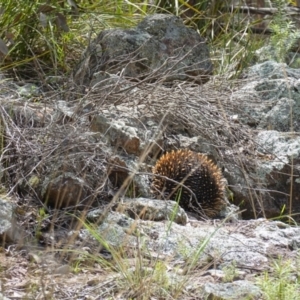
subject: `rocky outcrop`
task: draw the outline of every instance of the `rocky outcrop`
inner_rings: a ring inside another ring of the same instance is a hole
[[[227,176],[228,181],[234,194],[234,203],[243,203],[242,207],[246,209],[244,216],[248,218],[259,215],[263,215],[267,217],[275,217],[290,212],[294,213],[296,220],[300,205],[299,193],[300,189],[300,139],[299,135],[300,127],[300,99],[299,84],[300,74],[299,70],[290,68],[284,64],[269,61],[250,67],[244,75],[246,82],[233,94],[233,98],[242,109],[237,115],[239,122],[253,128],[255,161],[250,169],[245,165],[247,171],[229,167],[231,175]],[[252,194],[247,186],[252,186],[253,192]]]
[[[186,225],[188,218],[184,210],[174,201],[164,201],[151,199],[141,198],[136,198],[132,199],[127,199],[120,202],[117,207],[117,212],[124,213],[134,219],[138,218],[138,219],[154,221],[169,221],[177,223],[177,224]]]
[[[289,213],[289,220],[299,221],[300,201],[300,94],[299,89],[300,72],[275,62],[265,62],[249,68],[235,87],[229,87],[228,81],[218,78],[203,85],[195,85],[212,72],[207,49],[202,40],[193,30],[186,28],[175,16],[155,15],[147,18],[134,29],[103,31],[86,52],[86,59],[76,73],[77,84],[93,87],[81,100],[64,101],[59,93],[43,94],[40,103],[35,103],[27,91],[33,90],[32,98],[42,91],[30,85],[18,92],[13,92],[14,85],[2,80],[0,84],[3,92],[0,96],[1,134],[1,161],[0,172],[1,182],[10,193],[17,195],[16,206],[1,199],[0,236],[3,243],[23,244],[23,237],[31,236],[24,244],[30,251],[33,245],[48,246],[53,254],[57,248],[62,259],[75,262],[73,266],[78,266],[88,258],[96,259],[102,271],[110,265],[114,274],[108,281],[109,288],[98,287],[103,293],[101,297],[113,297],[120,291],[109,285],[130,274],[140,275],[155,274],[158,263],[162,263],[158,273],[169,280],[168,293],[178,282],[185,283],[180,287],[186,294],[225,299],[262,298],[262,291],[254,284],[254,276],[271,269],[274,256],[289,259],[291,267],[296,266],[300,239],[299,228],[280,222],[256,218],[263,216],[267,218],[280,218]],[[186,213],[175,201],[154,200],[149,188],[152,177],[152,167],[163,152],[183,148],[206,154],[222,171],[228,201],[240,207],[242,212],[232,205],[219,216],[222,220],[202,220],[199,214]],[[33,254],[34,262],[43,273],[39,273],[40,279],[52,272],[46,259]],[[63,275],[70,272],[68,268],[57,269],[54,273]],[[190,280],[190,274],[197,271],[197,281]],[[99,296],[99,291],[91,286],[91,291]],[[159,84],[171,80],[173,85]],[[24,225],[20,231],[16,223]],[[292,272],[296,279],[300,274]],[[110,295],[105,294],[106,290],[112,291]],[[178,84],[174,80],[185,80]]]
[[[180,18],[172,15],[162,14],[156,14],[147,17],[138,24],[136,28],[128,29],[112,29],[102,31],[98,36],[91,44],[84,54],[84,58],[75,73],[74,77],[76,85],[88,85],[92,79],[94,85],[101,85],[101,81],[104,79],[101,75],[98,81],[93,80],[94,74],[97,78],[97,72],[105,72],[113,74],[122,74],[121,77],[151,82],[158,81],[164,82],[183,81],[190,81],[202,84],[208,80],[208,76],[212,74],[212,64],[209,57],[209,50],[203,38],[194,30],[185,26]]]
[[[278,63],[271,61],[266,62],[252,66],[245,72],[244,77],[247,81],[239,90],[234,93],[233,97],[235,100],[243,103],[243,111],[240,115],[240,121],[252,127],[260,129],[283,131],[283,132],[292,131],[300,131],[300,82],[299,84],[300,73],[298,69],[293,69],[282,63]]]
[[[282,257],[291,259],[291,269],[296,259],[299,246],[299,228],[282,223],[262,219],[245,221],[239,220],[237,208],[232,206],[220,215],[224,220],[200,220],[200,215],[187,213],[174,201],[160,201],[152,198],[149,188],[152,176],[151,169],[162,152],[185,148],[206,154],[222,169],[228,199],[242,209],[242,218],[249,219],[261,216],[282,218],[285,213],[292,213],[289,217],[299,221],[300,161],[299,114],[298,71],[273,62],[266,62],[249,69],[236,90],[228,89],[228,83],[218,86],[212,82],[199,86],[186,84],[174,85],[170,88],[164,85],[131,82],[116,75],[97,94],[97,87],[80,101],[62,101],[58,96],[53,103],[48,99],[43,103],[28,103],[27,94],[12,101],[14,94],[4,94],[0,104],[2,143],[0,177],[12,194],[16,193],[20,200],[18,204],[26,214],[14,219],[14,206],[2,201],[1,238],[6,242],[21,244],[24,233],[13,225],[21,220],[32,239],[27,240],[25,245],[30,251],[33,245],[49,245],[53,249],[60,248],[63,259],[83,262],[82,257],[99,257],[116,262],[116,249],[121,249],[130,260],[132,255],[140,261],[163,262],[166,278],[172,278],[171,282],[189,282],[190,274],[197,269],[197,281],[184,285],[184,292],[198,294],[225,299],[261,298],[262,291],[253,281],[253,277],[272,268],[272,257]],[[141,271],[145,275],[148,270],[135,262],[129,272]],[[54,272],[46,267],[49,262],[33,258],[47,272]],[[116,275],[120,280],[125,268]],[[32,212],[26,212],[29,204]],[[120,92],[124,84],[126,91]],[[69,250],[74,255],[70,259]],[[57,268],[58,273],[65,271]]]
[[[219,91],[208,83],[201,87],[201,93],[194,87],[186,85],[183,94],[182,87],[170,89],[164,86],[156,85],[154,90],[152,85],[137,86],[126,80],[129,89],[120,98],[119,91],[114,92],[110,89],[100,94],[99,99],[94,93],[86,96],[82,108],[60,100],[52,106],[31,103],[14,105],[12,101],[4,104],[4,115],[7,128],[16,124],[22,128],[23,134],[37,149],[31,147],[32,155],[25,153],[27,143],[18,146],[22,160],[14,165],[19,168],[16,173],[26,170],[31,176],[19,180],[16,185],[22,194],[33,193],[52,206],[61,208],[65,207],[109,202],[116,195],[130,197],[151,197],[149,186],[151,179],[151,168],[161,153],[175,149],[187,148],[207,155],[224,170],[223,174],[229,186],[228,196],[232,202],[242,208],[244,218],[254,218],[259,216],[274,217],[290,212],[297,214],[299,210],[299,135],[300,95],[298,91],[299,72],[284,65],[273,62],[265,62],[250,68],[244,75],[244,80],[237,89],[226,98],[226,85]],[[36,132],[43,131],[46,126],[52,132],[35,141]],[[15,132],[14,141],[22,141],[15,138],[21,133]],[[73,122],[79,124],[74,131]],[[43,156],[48,159],[39,161]]]
[[[245,221],[240,221],[232,223],[199,221],[190,220],[184,227],[171,221],[153,222],[141,220],[135,220],[115,212],[108,215],[102,224],[97,227],[97,234],[83,229],[81,238],[92,243],[93,237],[98,234],[108,244],[115,247],[133,248],[138,247],[140,242],[136,235],[141,236],[144,245],[147,245],[146,257],[158,258],[168,263],[169,269],[166,276],[172,276],[173,282],[182,281],[189,268],[193,268],[193,264],[197,266],[197,281],[190,282],[184,287],[191,292],[196,290],[200,293],[212,297],[220,297],[224,299],[245,299],[249,298],[260,299],[262,293],[255,281],[255,277],[264,271],[269,272],[273,267],[274,257],[283,257],[293,262],[291,268],[295,268],[297,263],[295,259],[300,243],[300,229],[280,222],[268,221],[264,219]],[[98,222],[95,214],[90,221]],[[210,269],[206,268],[210,261]],[[173,263],[177,266],[175,271]]]

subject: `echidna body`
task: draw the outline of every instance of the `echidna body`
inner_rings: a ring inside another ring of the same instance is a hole
[[[224,191],[224,187],[222,181],[222,174],[219,168],[210,160],[204,155],[188,150],[177,150],[165,154],[158,160],[153,168],[154,177],[152,183],[152,190],[157,198],[174,200],[178,197],[180,206],[186,210],[204,214],[211,218],[217,215],[224,205],[223,195]]]

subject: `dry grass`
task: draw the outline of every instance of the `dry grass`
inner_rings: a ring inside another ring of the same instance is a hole
[[[190,83],[165,84],[163,75],[156,83],[151,83],[156,74],[150,74],[141,82],[118,82],[104,88],[94,87],[86,91],[85,95],[79,94],[71,83],[61,86],[61,93],[45,82],[46,73],[40,60],[36,60],[37,71],[45,88],[41,98],[24,101],[13,95],[14,102],[5,94],[12,89],[5,85],[0,101],[1,129],[1,156],[6,192],[15,198],[19,222],[22,226],[27,242],[36,245],[40,242],[50,245],[49,257],[45,255],[46,267],[34,259],[31,263],[27,256],[14,249],[2,250],[0,262],[4,290],[15,293],[23,299],[48,299],[83,298],[90,294],[107,299],[149,299],[153,297],[168,299],[195,299],[197,292],[186,291],[184,283],[194,276],[194,261],[186,268],[188,275],[182,278],[181,285],[171,281],[166,271],[170,267],[168,261],[146,260],[141,254],[141,249],[115,249],[107,247],[114,257],[114,263],[92,253],[76,253],[71,242],[75,240],[65,238],[70,228],[81,229],[85,224],[77,219],[85,221],[86,210],[79,210],[74,207],[60,211],[48,207],[41,201],[42,183],[46,178],[65,172],[73,172],[87,182],[85,189],[90,192],[88,200],[99,206],[105,206],[111,198],[110,193],[114,188],[108,180],[107,169],[110,164],[110,158],[116,154],[124,154],[124,150],[110,148],[104,140],[87,133],[91,120],[100,113],[115,120],[128,119],[138,130],[140,139],[145,142],[144,151],[137,160],[140,166],[143,162],[148,170],[126,170],[131,174],[121,187],[126,190],[135,176],[148,175],[157,156],[148,155],[153,147],[159,145],[164,151],[182,146],[178,142],[178,135],[185,137],[200,137],[192,146],[193,150],[207,152],[217,160],[219,165],[228,170],[238,170],[249,193],[250,204],[255,214],[257,209],[263,212],[263,199],[260,192],[264,188],[258,178],[250,174],[257,164],[257,155],[253,129],[235,119],[235,115],[248,118],[240,101],[236,101],[232,94],[244,83],[241,79],[232,80],[228,83],[227,76],[233,77],[239,72],[245,58],[256,46],[247,39],[243,46],[245,28],[213,43],[219,47],[213,52],[221,57],[213,57],[218,73],[226,73],[226,77],[216,75],[206,84],[201,86]],[[75,56],[71,59],[78,59],[81,46],[88,43],[100,26],[107,27],[119,22],[115,16],[99,16],[92,14],[98,25],[89,36],[78,35],[75,44],[80,46],[73,51],[67,48]],[[59,257],[67,260],[74,256],[71,274],[46,274],[45,268]],[[51,62],[55,67],[62,66],[69,68],[74,62],[67,61],[66,57],[54,44],[50,47],[54,54]],[[71,115],[62,114],[57,117],[58,101],[65,98],[72,111]],[[46,240],[43,230],[54,232],[54,240]],[[121,188],[110,203],[118,201]],[[253,99],[252,106],[260,105],[259,99]],[[195,253],[195,259],[202,249],[201,245]],[[127,16],[126,27],[133,20]],[[80,26],[81,22],[73,21],[74,26]],[[234,56],[231,49],[238,49]],[[88,20],[87,14],[81,20]],[[62,81],[69,81],[63,76]],[[104,241],[97,241],[103,246]],[[150,121],[156,125],[149,126]]]

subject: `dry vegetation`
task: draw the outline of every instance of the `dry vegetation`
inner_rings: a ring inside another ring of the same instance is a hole
[[[154,256],[141,255],[142,249],[112,249],[100,237],[96,237],[97,244],[85,246],[93,249],[78,252],[76,247],[66,240],[68,229],[86,227],[95,235],[93,228],[83,221],[86,211],[72,208],[59,212],[44,205],[35,194],[35,185],[56,168],[66,171],[73,171],[86,179],[89,184],[86,188],[90,196],[87,200],[99,206],[107,204],[111,199],[109,181],[105,174],[111,154],[103,141],[91,139],[86,132],[92,118],[103,111],[114,114],[115,118],[127,117],[144,129],[147,121],[152,120],[159,124],[157,131],[149,133],[145,140],[157,141],[165,135],[164,146],[166,150],[177,142],[171,136],[182,132],[190,137],[202,135],[208,144],[214,145],[218,159],[225,168],[233,164],[244,174],[256,164],[256,154],[251,130],[227,116],[244,115],[241,103],[237,103],[232,97],[233,92],[243,83],[241,79],[235,79],[252,60],[254,50],[262,43],[259,36],[254,37],[244,33],[251,30],[253,24],[245,21],[243,28],[231,26],[239,12],[229,12],[221,5],[207,7],[208,1],[200,1],[202,6],[192,8],[190,4],[184,3],[188,9],[183,15],[188,23],[198,27],[199,31],[206,36],[213,49],[213,60],[218,74],[202,87],[186,83],[178,83],[172,86],[164,86],[159,82],[151,83],[151,73],[146,81],[124,86],[121,81],[112,88],[87,90],[82,96],[67,78],[91,38],[102,28],[118,26],[129,26],[145,14],[155,11],[158,7],[133,2],[130,6],[121,5],[122,1],[108,2],[104,1],[98,6],[92,1],[80,1],[80,7],[72,3],[71,10],[64,1],[53,1],[50,11],[39,3],[27,7],[28,11],[18,16],[13,1],[7,1],[11,8],[10,20],[6,15],[0,21],[1,28],[10,28],[1,34],[0,52],[8,55],[4,57],[2,70],[20,82],[28,80],[41,82],[42,97],[29,99],[27,107],[18,104],[19,98],[10,84],[3,84],[0,109],[1,123],[1,161],[5,167],[2,190],[12,198],[17,207],[17,219],[22,229],[20,236],[25,237],[21,245],[2,246],[0,254],[0,276],[2,293],[14,299],[155,299],[201,299],[196,291],[187,291],[185,283],[191,278],[195,280],[200,272],[194,265],[180,283],[174,282],[167,274],[167,270],[174,267],[174,262],[163,261]],[[61,98],[68,101],[72,112],[70,116],[53,117]],[[148,143],[140,163],[153,164],[153,157],[147,157],[154,143]],[[35,19],[37,10],[47,17],[49,27],[43,25],[41,19]],[[42,232],[47,229],[55,230],[57,236],[46,238]],[[9,106],[20,105],[15,114],[8,114]],[[57,84],[50,83],[49,77],[62,75]],[[250,187],[254,201],[260,198],[259,192]],[[203,24],[203,11],[215,17],[213,27],[211,16],[207,15]],[[135,171],[137,175],[152,172],[148,169]],[[28,43],[21,43],[22,36],[28,36]],[[93,254],[98,245],[101,249],[100,255]],[[190,19],[186,17],[192,10],[194,14]],[[200,247],[196,251],[195,256],[204,249]],[[160,10],[172,10],[161,5]],[[10,92],[13,96],[13,101],[7,96]],[[22,118],[29,110],[28,118]],[[252,178],[259,185],[258,178]],[[90,23],[92,28],[84,27]]]
[[[93,91],[84,97],[85,105],[92,105],[88,112],[76,101],[71,102],[75,112],[71,117],[55,123],[51,117],[60,96],[47,97],[31,107],[36,107],[38,116],[25,119],[6,114],[4,98],[1,114],[6,133],[5,138],[6,143],[1,160],[8,166],[6,181],[9,185],[8,194],[17,196],[18,218],[26,237],[25,245],[31,255],[26,251],[22,252],[14,246],[8,249],[3,248],[2,257],[5,262],[2,275],[6,293],[18,293],[22,299],[62,299],[75,297],[79,299],[91,294],[106,299],[150,299],[152,295],[172,299],[195,299],[195,292],[185,291],[185,281],[197,274],[193,266],[178,285],[170,280],[166,270],[173,267],[173,262],[162,262],[154,257],[150,258],[140,249],[125,248],[116,250],[109,246],[99,236],[96,244],[86,245],[73,244],[74,236],[68,237],[69,228],[79,229],[87,225],[77,219],[84,220],[86,210],[75,210],[71,207],[59,212],[44,205],[35,194],[35,185],[63,163],[63,171],[72,171],[83,177],[90,184],[87,188],[91,190],[91,201],[97,206],[103,206],[111,199],[109,195],[111,187],[105,174],[112,154],[103,141],[90,139],[85,133],[91,119],[104,111],[108,114],[112,113],[116,119],[129,118],[144,128],[150,119],[160,125],[156,131],[147,136],[147,140],[159,140],[163,132],[166,137],[164,144],[165,149],[172,148],[176,142],[171,136],[181,132],[190,136],[203,136],[207,143],[215,146],[217,156],[222,165],[229,168],[232,163],[243,172],[254,164],[256,154],[251,129],[227,118],[228,115],[242,114],[240,107],[231,96],[239,85],[232,81],[232,87],[228,86],[226,79],[216,78],[203,86],[195,86],[187,83],[166,87],[157,83],[136,85],[125,92],[105,91]],[[153,159],[144,154],[141,163],[153,164]],[[108,252],[96,256],[99,246]],[[136,177],[148,171],[137,170]],[[145,147],[146,152],[150,150],[152,142]],[[130,180],[123,188],[130,189]],[[117,195],[110,204],[118,200]],[[140,264],[148,267],[139,269]],[[90,232],[94,232],[93,227],[89,227]],[[53,235],[46,234],[50,230]],[[37,120],[45,122],[40,124]],[[47,250],[42,248],[47,245]]]

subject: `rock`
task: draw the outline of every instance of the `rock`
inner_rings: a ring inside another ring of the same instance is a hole
[[[138,155],[140,152],[140,140],[138,136],[135,128],[130,126],[126,125],[124,121],[117,120],[110,122],[103,116],[97,116],[92,120],[91,125],[91,130],[94,132],[100,132],[104,134],[104,135],[109,141],[111,145],[117,148],[121,148],[129,154],[133,154]]]
[[[14,210],[13,205],[6,200],[0,199],[0,208],[1,206],[0,215],[0,236],[1,240],[4,240],[9,239],[13,232],[13,216]]]
[[[100,71],[94,73],[90,82],[90,85],[95,92],[97,93],[106,92],[104,93],[118,92],[121,90],[126,89],[132,86],[132,83],[119,75],[113,74],[109,74],[108,72]]]
[[[235,300],[252,299],[259,299],[262,295],[260,289],[252,283],[244,280],[238,280],[231,283],[206,283],[203,288],[205,296],[209,299]]]
[[[232,197],[233,203],[240,206],[241,210],[247,210],[242,213],[244,218],[252,218],[255,216],[264,216],[268,218],[277,217],[289,212],[289,203],[291,202],[292,213],[295,213],[294,217],[297,221],[299,217],[297,214],[300,209],[299,193],[300,189],[300,137],[296,134],[269,130],[267,131],[260,131],[255,138],[256,152],[257,153],[255,165],[247,172],[242,173],[240,169],[232,167],[229,173],[224,172],[230,186],[230,189],[233,193]],[[256,186],[257,190],[250,191],[256,197],[251,200],[248,187]]]
[[[234,101],[238,101],[238,105],[244,107],[239,112],[238,120],[244,124],[254,128],[255,132],[250,133],[249,137],[255,136],[253,142],[255,146],[252,151],[256,158],[245,158],[244,165],[249,165],[246,170],[237,168],[232,165],[228,166],[224,174],[227,179],[233,193],[233,200],[235,204],[242,205],[241,209],[245,211],[242,217],[249,218],[260,216],[271,218],[284,214],[289,211],[290,201],[293,212],[297,213],[300,207],[298,194],[300,189],[298,179],[300,172],[299,167],[300,155],[299,146],[300,116],[300,74],[299,70],[291,68],[284,64],[268,61],[249,68],[244,76],[247,80],[245,85],[233,94]],[[248,153],[242,146],[242,153]],[[240,137],[241,143],[244,138]],[[295,218],[299,218],[296,213]]]
[[[174,140],[172,145],[169,143],[168,151],[174,150],[178,148],[185,149],[189,149],[195,152],[205,154],[210,159],[216,163],[219,161],[219,156],[218,152],[214,146],[206,139],[201,136],[188,137],[181,134],[177,134],[179,135],[176,135],[176,143]],[[170,140],[172,141],[172,137]]]
[[[244,76],[249,81],[240,89],[234,93],[233,97],[239,104],[243,106],[243,110],[239,119],[245,124],[258,128],[285,131],[300,131],[300,74],[299,70],[290,68],[286,65],[268,61],[249,68]],[[291,119],[293,122],[291,125]]]
[[[237,269],[234,261],[233,261],[231,266],[226,267],[221,270],[217,269],[210,269],[206,271],[203,275],[209,275],[211,276],[218,281],[227,282],[231,282],[240,278],[244,278],[247,273],[247,272]]]
[[[293,99],[283,98],[276,102],[272,108],[266,113],[259,123],[259,127],[264,129],[275,130],[282,132],[286,132],[293,131],[293,128],[291,128],[291,120],[295,120],[297,123],[300,118],[300,105],[297,109],[296,103]],[[295,122],[294,125],[298,126]]]
[[[266,224],[262,224],[256,228],[255,232],[255,236],[261,239],[269,241],[269,247],[271,248],[275,246],[278,249],[286,249],[286,248],[297,251],[300,247],[300,237],[297,233],[299,229],[290,226],[282,222],[278,221],[273,221],[275,222],[270,222]]]
[[[109,121],[105,116],[101,115],[94,116],[91,122],[90,127],[91,131],[95,132],[99,132],[103,134],[107,134],[106,133],[110,126],[110,122]]]
[[[31,127],[42,127],[46,125],[44,124],[49,124],[53,119],[54,109],[47,107],[44,105],[32,103],[28,103],[24,105],[20,102],[13,104],[9,103],[4,106],[7,113],[11,116],[13,120],[16,125],[22,128]]]
[[[0,293],[0,300],[9,300],[12,298],[8,298],[2,295],[4,294]]]
[[[269,202],[265,201],[265,204],[272,203],[272,206],[265,205],[266,212],[269,217],[279,215],[285,206],[285,211],[288,211],[290,201],[292,201],[292,213],[298,213],[300,209],[300,197],[299,193],[300,189],[300,136],[282,132],[271,131],[261,131],[257,136],[256,141],[258,146],[257,150],[262,153],[268,154],[270,158],[266,160],[261,160],[257,167],[257,173],[260,181],[267,190],[264,196],[265,199],[270,199]],[[297,215],[295,217],[297,220]]]
[[[238,221],[235,223],[225,223],[215,220],[213,222],[201,221],[190,221],[184,226],[171,221],[152,221],[137,219],[133,219],[117,212],[108,213],[103,219],[103,211],[98,210],[87,215],[89,222],[98,224],[100,218],[103,222],[95,228],[93,232],[86,229],[80,230],[79,238],[85,242],[97,236],[101,237],[101,240],[106,243],[107,247],[119,247],[122,245],[125,247],[134,247],[138,245],[137,236],[143,236],[143,242],[147,247],[147,251],[153,251],[158,253],[164,257],[177,257],[177,259],[189,261],[192,257],[194,263],[200,266],[207,266],[207,262],[215,259],[217,269],[231,268],[233,263],[238,274],[238,279],[244,279],[248,275],[252,273],[248,270],[268,270],[273,257],[279,257],[283,255],[286,257],[294,257],[299,246],[300,229],[280,222],[274,222],[263,219],[244,221]]]
[[[143,79],[150,75],[151,81],[163,80],[164,82],[168,82],[176,80],[202,83],[208,80],[208,75],[211,75],[213,67],[209,57],[209,51],[204,41],[195,30],[185,26],[180,18],[172,15],[162,14],[155,14],[146,17],[136,28],[128,29],[112,29],[102,31],[85,52],[83,61],[75,72],[74,81],[79,85],[88,85],[95,72],[103,71],[115,74],[122,72],[122,76],[130,78],[136,78]]]
[[[117,207],[117,211],[125,214],[134,219],[150,220],[155,221],[165,221],[169,220],[182,225],[186,225],[187,221],[187,216],[185,212],[181,207],[177,205],[175,201],[166,201],[150,199],[142,198],[137,198],[133,199],[126,199],[119,203]]]
[[[61,124],[65,124],[74,120],[75,110],[75,108],[71,106],[68,102],[62,100],[58,101],[57,100],[55,114],[55,121]]]
[[[19,244],[19,246],[23,246],[24,240],[25,235],[22,229],[18,226],[17,225],[16,220],[14,216],[15,212],[14,213],[15,208],[13,204],[10,202],[10,198],[5,198],[0,199],[0,240],[4,243],[12,243]]]
[[[284,63],[278,63],[274,61],[268,61],[253,65],[246,70],[244,74],[244,78],[247,78],[252,80],[250,81],[262,80],[266,80],[285,79],[289,78],[298,79],[300,78],[300,70],[292,68],[288,66]]]
[[[275,45],[266,45],[255,51],[255,53],[256,61],[260,62],[271,61],[269,60],[280,61],[284,61],[289,67],[293,68],[298,69],[300,65],[299,54],[297,50],[298,45],[297,47],[298,42],[295,40],[299,40],[299,32],[298,34],[296,30],[295,33],[297,34],[297,38],[293,37],[292,40],[294,40],[294,47],[291,48],[292,45],[289,45],[289,49],[288,47],[285,52],[281,52],[280,46],[276,48],[275,49]],[[281,41],[280,43],[284,44],[286,43]],[[289,41],[288,44],[291,40],[288,36]]]
[[[43,200],[46,204],[56,208],[63,208],[75,206],[86,203],[88,194],[84,180],[80,178],[69,172],[64,173],[64,174],[49,180],[45,180],[42,196],[43,196]]]
[[[89,230],[83,228],[80,232],[79,237],[81,241],[85,242],[91,239],[94,240],[94,238],[92,235],[100,237],[100,243],[106,245],[114,247],[120,247],[123,245],[129,245],[127,244],[135,245],[136,241],[135,234],[136,233],[135,229],[134,220],[122,214],[115,212],[108,213],[107,216],[103,216],[103,210],[93,210],[87,214],[87,219],[91,222],[99,223],[99,220],[103,220],[99,226],[98,226],[94,233]],[[95,243],[99,245],[99,240]]]
[[[130,198],[134,198],[138,195],[144,197],[149,197],[151,193],[150,192],[150,184],[149,177],[142,172],[147,172],[147,166],[143,163],[129,159],[124,156],[112,156],[109,160],[107,170],[108,177],[115,191],[120,193],[121,196],[126,196]],[[119,190],[122,188],[122,191]]]

